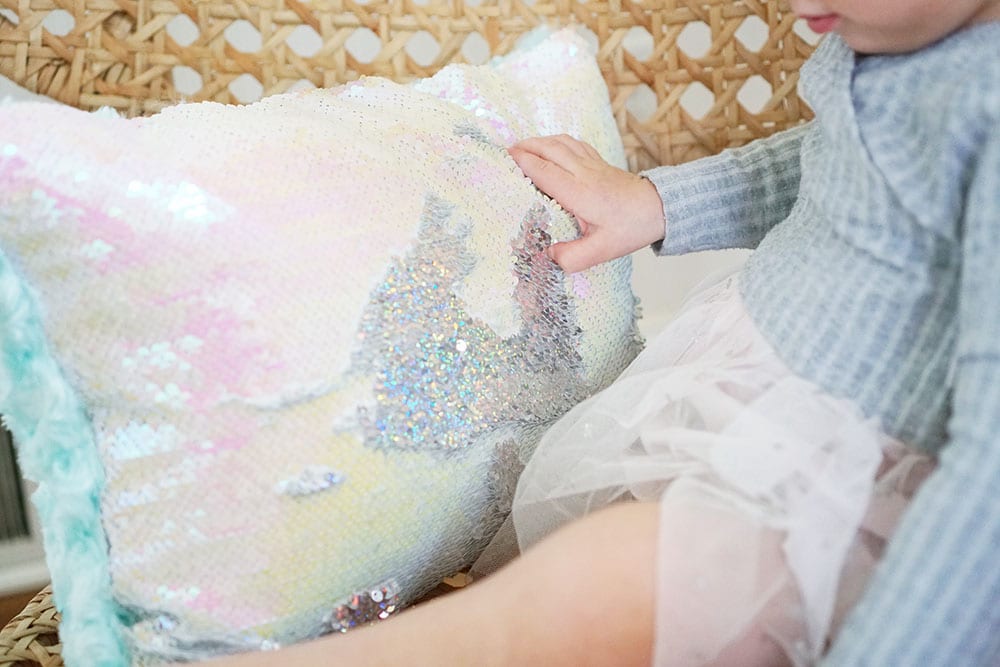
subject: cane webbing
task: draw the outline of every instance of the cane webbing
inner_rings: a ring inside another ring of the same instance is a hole
[[[23,667],[39,665],[43,667],[60,667],[64,664],[61,657],[59,640],[57,635],[59,615],[54,606],[51,588],[46,587],[28,603],[24,610],[9,622],[0,632],[0,667]]]
[[[235,80],[252,76],[264,94],[280,93],[295,85],[331,86],[370,74],[403,81],[428,75],[451,62],[468,62],[471,44],[496,55],[508,52],[521,34],[541,24],[586,26],[598,39],[600,66],[610,89],[615,113],[634,169],[688,160],[766,135],[809,118],[809,112],[796,93],[797,71],[811,49],[783,0],[665,0],[580,2],[569,0],[486,0],[476,3],[453,0],[362,2],[337,0],[0,0],[0,73],[24,87],[87,110],[109,105],[129,115],[149,114],[182,99],[239,102],[230,88]],[[187,95],[179,94],[173,78],[178,67],[202,85]],[[765,101],[762,108],[745,109],[740,91],[746,83]],[[254,38],[254,52],[241,52],[230,42],[235,29]],[[293,34],[314,44],[304,55],[288,44]],[[369,40],[372,56],[359,59],[356,45]],[[413,55],[418,44],[431,50],[419,63]],[[178,42],[170,35],[181,29],[190,36]],[[701,110],[692,115],[690,102],[698,96]],[[69,28],[51,28],[55,15]],[[635,113],[636,102],[646,102],[646,113]],[[746,38],[752,32],[765,37]]]

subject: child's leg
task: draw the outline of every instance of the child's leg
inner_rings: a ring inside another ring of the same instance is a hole
[[[647,667],[652,661],[659,507],[653,503],[618,504],[568,525],[489,578],[400,614],[396,618],[356,631],[282,649],[280,656],[272,653],[246,654],[222,662],[231,665],[406,665],[435,667],[456,666],[584,666]],[[732,649],[740,665],[775,665],[776,647],[753,630]],[[697,604],[684,597],[695,590],[686,584],[677,599],[667,601],[680,619]],[[668,558],[684,557],[682,544]]]
[[[568,525],[487,579],[400,613],[397,617],[360,629],[271,652],[236,655],[219,661],[219,666],[312,665],[412,665],[416,667],[568,665],[649,666],[651,659],[653,619],[653,590],[657,513],[656,505],[630,504],[610,508]]]

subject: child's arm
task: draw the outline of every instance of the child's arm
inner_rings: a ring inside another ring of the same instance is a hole
[[[979,160],[966,201],[962,226],[963,249],[956,365],[949,444],[941,451],[939,466],[913,501],[862,601],[848,619],[825,664],[841,666],[856,665],[986,666],[1000,664],[1000,288],[996,264],[1000,251],[1000,135],[994,134]]]
[[[565,135],[524,140],[510,148],[510,154],[536,186],[577,217],[581,227],[581,239],[552,245],[549,255],[567,271],[578,271],[653,244],[658,253],[677,254],[696,250],[755,246],[769,229],[787,216],[799,192],[799,150],[807,125],[769,137],[742,148],[680,166],[654,169],[639,176],[608,165],[592,147]]]
[[[696,251],[738,247],[755,248],[769,230],[788,216],[798,196],[800,179],[800,155],[803,139],[814,127],[809,123],[753,142],[743,147],[725,151],[715,156],[676,166],[658,168],[642,173],[655,184],[662,199],[667,225],[667,233],[662,245],[654,248],[660,254],[679,254]]]
[[[580,226],[581,236],[575,240],[553,244],[549,249],[549,256],[568,272],[575,272],[627,254],[658,241],[664,237],[664,224],[662,204],[654,186],[639,176],[609,165],[592,146],[566,135],[526,139],[508,149],[512,158],[537,187],[557,201],[563,208],[576,217]]]

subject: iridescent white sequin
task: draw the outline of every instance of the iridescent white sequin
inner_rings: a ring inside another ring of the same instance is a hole
[[[275,96],[244,108],[212,104],[176,105],[145,119],[101,119],[56,105],[0,121],[0,147],[16,144],[16,154],[0,156],[0,243],[39,296],[53,353],[92,417],[106,484],[100,500],[114,603],[128,609],[122,629],[138,664],[184,661],[299,639],[383,618],[431,587],[442,573],[469,565],[504,517],[520,466],[547,423],[616,376],[635,352],[627,261],[599,267],[571,281],[543,255],[546,245],[579,233],[568,214],[536,191],[504,149],[515,138],[565,132],[589,141],[615,164],[624,160],[599,71],[557,39],[541,52],[484,68],[455,68],[410,88],[371,78],[345,88]],[[398,585],[370,587],[393,577]]]
[[[219,220],[222,212],[225,208],[218,204],[213,204],[207,194],[200,188],[192,183],[183,181],[179,183],[165,182],[146,183],[140,180],[131,180],[126,189],[126,197],[134,199],[144,199],[163,207],[171,214],[173,222],[193,231],[199,231]]]
[[[111,432],[106,438],[107,455],[112,459],[122,461],[143,458],[172,451],[179,445],[180,435],[173,425],[167,424],[155,427],[147,423],[130,422],[126,425]]]
[[[335,470],[326,466],[318,465],[306,466],[297,476],[280,481],[275,487],[276,493],[296,497],[309,495],[330,489],[344,482],[344,476]]]
[[[102,260],[114,250],[114,247],[102,240],[99,239],[81,246],[80,251],[82,256],[90,260]]]

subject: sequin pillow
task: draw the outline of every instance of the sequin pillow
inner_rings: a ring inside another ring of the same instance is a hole
[[[503,520],[521,465],[547,424],[616,377],[639,349],[626,260],[571,275],[561,273],[542,253],[548,242],[576,235],[573,219],[533,188],[503,149],[520,137],[565,132],[589,141],[614,163],[624,161],[603,82],[585,43],[572,33],[560,33],[491,67],[452,66],[410,87],[372,78],[336,89],[275,96],[244,108],[207,103],[174,106],[151,118],[129,120],[49,105],[20,104],[0,111],[0,296],[2,350],[0,408],[19,443],[23,469],[41,484],[38,494],[67,664],[156,664],[290,643],[385,617],[473,561]]]

